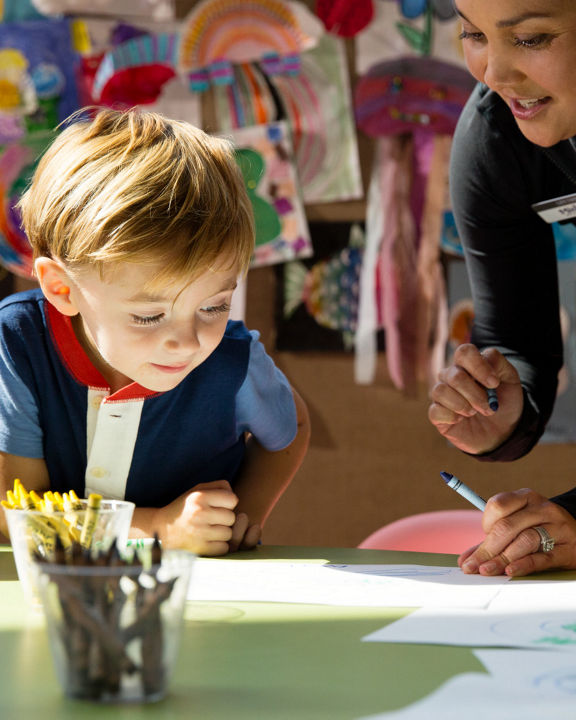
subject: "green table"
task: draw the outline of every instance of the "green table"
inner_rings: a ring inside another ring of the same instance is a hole
[[[5,720],[75,720],[98,717],[164,719],[192,718],[202,720],[311,720],[319,718],[351,720],[365,715],[400,708],[428,694],[455,673],[484,670],[468,648],[464,648],[360,642],[362,637],[408,612],[402,609],[341,607],[270,603],[212,602],[188,604],[179,661],[166,699],[151,705],[99,705],[65,699],[56,680],[42,616],[26,609],[9,547],[0,548],[0,648],[2,668],[0,675],[0,719]],[[261,546],[257,551],[234,555],[238,562],[251,562],[256,559],[323,560],[342,563],[401,563],[439,565],[455,565],[456,556],[446,555],[348,549]]]

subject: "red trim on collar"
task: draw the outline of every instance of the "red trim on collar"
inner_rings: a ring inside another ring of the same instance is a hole
[[[78,382],[92,389],[109,390],[109,384],[99,370],[94,366],[77,338],[72,325],[71,318],[60,313],[49,301],[45,300],[46,315],[50,332],[57,350],[65,366]],[[106,398],[105,402],[109,403],[116,401],[123,402],[148,398],[162,393],[145,388],[136,383],[131,383]]]

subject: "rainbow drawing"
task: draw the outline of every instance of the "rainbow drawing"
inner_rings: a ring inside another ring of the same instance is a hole
[[[181,31],[178,64],[179,70],[184,73],[197,72],[223,60],[235,63],[252,62],[271,55],[286,56],[297,56],[304,51],[315,46],[324,29],[319,21],[304,5],[278,0],[203,0],[192,11],[185,20]]]
[[[103,101],[108,83],[112,86],[115,77],[118,80],[123,72],[140,70],[143,84],[148,87],[154,82],[149,68],[154,67],[166,70],[159,80],[160,85],[173,77],[175,73],[174,67],[176,60],[178,36],[173,33],[151,33],[132,38],[120,44],[106,54],[99,66],[94,79],[93,96],[96,101]],[[133,71],[128,77],[127,83],[133,82],[136,76]]]

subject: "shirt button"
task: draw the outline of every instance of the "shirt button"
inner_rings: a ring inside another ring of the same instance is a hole
[[[99,466],[95,466],[89,470],[89,474],[93,477],[96,478],[100,478],[104,477],[110,473],[106,470],[106,469]]]

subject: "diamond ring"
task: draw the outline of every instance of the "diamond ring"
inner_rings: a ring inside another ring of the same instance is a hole
[[[555,545],[555,541],[549,534],[545,528],[541,526],[534,526],[534,528],[537,532],[540,538],[540,551],[544,552],[548,552],[552,551]]]

